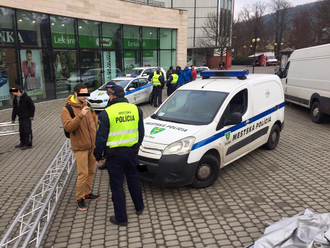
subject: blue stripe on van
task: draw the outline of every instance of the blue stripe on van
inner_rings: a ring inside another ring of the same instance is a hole
[[[193,150],[192,151],[208,144],[222,137],[228,132],[234,132],[246,126],[246,121],[243,122],[234,126],[230,128],[220,132],[214,135],[199,142],[194,144],[191,150]],[[259,120],[260,119],[284,107],[285,105],[284,101],[283,103],[279,104],[278,107],[273,107],[267,110],[262,113],[255,116],[249,119],[250,123],[252,123]]]
[[[152,85],[154,84],[146,83],[148,84],[144,85],[143,86],[138,88],[133,91],[129,91],[124,94],[127,95],[137,92],[146,88],[154,86]]]

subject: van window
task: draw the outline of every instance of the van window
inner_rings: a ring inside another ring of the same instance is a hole
[[[213,121],[214,118],[228,94],[223,92],[204,91],[188,90],[179,90],[174,93],[163,105],[159,110],[152,118],[157,119],[163,120],[176,123],[180,123],[194,125],[204,125],[208,124]]]
[[[282,78],[286,78],[287,77],[290,65],[290,61],[289,61],[286,66],[284,70],[283,69]]]
[[[241,113],[242,115],[245,114],[246,111],[248,106],[248,93],[246,88],[235,95],[231,100],[227,106],[221,118],[218,126],[219,128],[217,129],[220,129],[225,126],[225,122],[229,119],[232,114],[232,113],[237,112]]]

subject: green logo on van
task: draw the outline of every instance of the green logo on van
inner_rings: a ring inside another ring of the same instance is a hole
[[[231,133],[232,132],[229,132],[225,134],[226,140],[228,141],[230,137]]]
[[[161,132],[165,130],[165,128],[155,127],[151,130],[150,134],[153,135],[151,134],[156,134]]]

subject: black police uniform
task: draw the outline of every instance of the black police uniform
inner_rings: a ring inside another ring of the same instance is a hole
[[[19,123],[20,141],[20,145],[25,146],[32,146],[33,137],[32,132],[32,128],[31,119],[29,119],[34,117],[35,110],[35,106],[31,98],[23,91],[20,97],[20,99],[18,102],[17,96],[14,97],[13,102],[12,121],[15,121],[17,115],[19,118]]]
[[[167,84],[168,92],[168,96],[169,96],[175,91],[177,87],[177,82],[176,84],[172,84],[173,77],[171,74],[168,80],[166,86]]]
[[[164,87],[165,81],[164,83],[164,78],[161,72],[159,71],[155,73],[159,75],[162,75],[157,79],[160,81],[161,85],[155,86],[154,84],[153,89],[153,101],[154,107],[158,107],[162,102],[162,90]]]
[[[143,114],[142,110],[138,107],[139,115],[139,124],[138,122],[139,140],[137,144],[131,147],[106,148],[107,153],[107,157],[106,161],[110,180],[110,185],[112,193],[112,199],[114,206],[115,218],[118,223],[127,223],[126,203],[125,192],[123,186],[124,176],[126,176],[127,183],[129,191],[137,212],[144,210],[144,205],[142,195],[142,191],[139,179],[137,167],[139,163],[137,155],[139,146],[143,141],[144,133]],[[102,153],[106,145],[110,128],[109,118],[106,111],[102,111],[99,116],[99,125],[96,137],[96,146],[94,150],[94,155],[97,161],[100,161],[102,157]],[[117,98],[111,101],[111,105],[128,101],[123,97],[121,98]]]

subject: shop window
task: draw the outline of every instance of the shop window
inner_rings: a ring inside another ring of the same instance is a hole
[[[137,26],[131,26],[125,25],[123,26],[124,34],[123,41],[124,45],[124,49],[140,49],[140,38],[139,29],[141,29]]]
[[[164,68],[165,68],[165,70],[171,66],[172,66],[171,53],[171,51],[160,51],[160,66]]]
[[[104,49],[113,49],[117,48],[120,49],[122,48],[122,32],[121,25],[117,24],[107,23],[102,23],[102,37],[101,42]]]
[[[43,61],[42,50],[36,49],[21,49],[20,52],[20,56],[22,63],[21,65],[22,71],[23,88],[32,99],[35,100],[46,98],[44,70],[43,65]]]
[[[171,45],[172,29],[160,29],[160,49],[171,49]]]
[[[15,12],[11,9],[5,8],[0,8],[0,46],[4,47],[5,46],[14,46],[15,44],[13,29],[13,24],[12,20],[14,13]]]
[[[74,28],[74,21],[76,21],[72,18],[59,16],[50,16],[51,33],[52,45],[55,48],[75,48],[76,46],[76,42]]]
[[[54,64],[55,79],[56,93],[57,98],[66,97],[72,90],[73,92],[73,87],[67,82],[71,81],[75,81],[71,79],[78,77],[77,76],[77,66],[76,51],[74,50],[54,50],[53,52]]]
[[[172,61],[171,65],[175,68],[177,64],[176,59],[176,51],[172,51]]]
[[[18,10],[17,12],[17,16],[18,36],[19,43],[21,46],[34,47],[41,47],[42,45],[41,41],[42,37],[49,38],[45,36],[49,33],[44,29],[42,28],[44,23],[48,23],[46,14],[42,14],[28,11]]]
[[[125,73],[130,73],[131,70],[135,67],[140,67],[140,62],[139,64],[140,59],[139,52],[137,51],[124,51],[124,63]]]
[[[79,42],[79,47],[84,48],[100,48],[101,44],[99,36],[99,31],[100,23],[95,21],[85,20],[78,20],[78,24]]]
[[[5,49],[0,49],[0,108],[3,106],[7,106],[12,105],[12,101],[10,101],[11,95],[10,97],[9,89],[19,83],[18,79],[17,78],[17,66],[16,57],[15,53],[16,53],[15,49],[11,49],[3,48]]]
[[[143,49],[156,49],[158,48],[157,41],[157,28],[143,27],[142,30],[142,36],[143,40],[142,41],[142,45]]]
[[[177,43],[177,30],[172,30],[172,49],[176,49]]]
[[[142,65],[145,66],[156,66],[158,65],[157,60],[157,51],[143,51],[142,53],[143,57],[143,61]]]
[[[101,66],[101,53],[100,51],[86,50],[81,50],[79,55],[80,63],[80,69],[77,73],[77,75],[78,76],[69,78],[67,82],[71,84],[71,89],[73,92],[73,87],[78,83],[80,82],[86,85],[86,87],[90,89],[88,90],[93,90],[98,88],[103,84],[102,81],[103,83],[102,77],[103,79],[104,70]]]
[[[105,83],[110,81],[110,80],[123,74],[120,68],[118,67],[121,67],[120,64],[117,64],[118,59],[115,58],[117,58],[116,53],[118,53],[119,52],[111,51],[103,51],[103,82]]]

